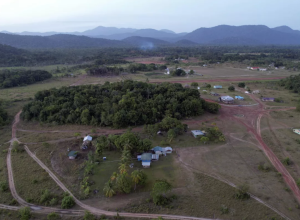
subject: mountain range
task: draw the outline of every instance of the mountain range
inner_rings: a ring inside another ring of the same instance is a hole
[[[10,33],[6,31],[0,32],[0,44],[4,44],[19,48],[79,48],[102,47],[116,47],[135,46],[149,48],[156,46],[193,46],[198,44],[205,45],[300,45],[300,30],[294,30],[287,26],[283,26],[272,28],[262,25],[250,25],[238,26],[221,25],[211,28],[200,28],[188,33],[176,33],[167,29],[160,30],[150,29],[117,28],[113,27],[104,27],[100,26],[94,29],[81,32],[64,33],[56,32],[48,32],[44,33],[34,32]]]

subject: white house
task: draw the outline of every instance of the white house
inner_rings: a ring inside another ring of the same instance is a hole
[[[199,136],[205,136],[205,133],[203,131],[197,130],[193,130],[191,131],[193,136],[196,138]]]
[[[88,135],[86,137],[85,136],[83,140],[84,142],[87,141],[92,141],[92,137]]]
[[[300,129],[293,129],[293,132],[299,135],[300,135]]]
[[[165,147],[164,149],[167,154],[171,154],[173,150],[172,149],[171,147]]]

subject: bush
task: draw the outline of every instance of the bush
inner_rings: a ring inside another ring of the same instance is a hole
[[[48,214],[47,217],[48,220],[55,220],[59,218],[59,215],[58,214],[53,212],[53,213]]]
[[[258,166],[258,168],[259,170],[267,172],[271,170],[269,169],[271,169],[269,165],[265,163],[260,163]]]
[[[228,87],[228,90],[231,91],[235,91],[235,87],[232,85]]]
[[[0,184],[0,190],[1,192],[5,192],[8,191],[9,187],[7,182],[5,181],[1,181]]]
[[[57,205],[58,202],[57,198],[52,198],[49,203],[50,207],[51,206]]]
[[[248,195],[249,186],[245,184],[238,186],[236,190],[235,198],[238,199],[242,200],[247,199],[251,198],[250,197],[249,193]]]
[[[75,202],[72,196],[68,195],[65,195],[63,199],[61,204],[61,208],[66,209],[72,208],[75,204]]]
[[[283,164],[287,165],[288,166],[292,164],[292,163],[289,157],[288,157],[283,160]]]
[[[229,208],[223,205],[221,207],[221,214],[228,214],[229,212]]]
[[[44,190],[42,194],[40,199],[40,203],[45,203],[50,200],[51,196],[51,195],[48,189]]]
[[[240,82],[239,84],[238,82],[238,87],[243,88],[245,87],[245,83],[244,82]]]
[[[83,220],[95,220],[96,219],[94,215],[92,215],[89,211],[85,211],[85,216],[84,214]]]
[[[23,220],[28,220],[30,219],[32,215],[29,207],[24,207],[19,210],[20,219]]]

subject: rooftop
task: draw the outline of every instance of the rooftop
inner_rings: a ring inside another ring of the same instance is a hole
[[[200,135],[204,135],[204,133],[200,130],[192,130],[191,132],[196,136]]]
[[[235,100],[230,96],[221,96],[220,98],[223,100],[230,101]]]
[[[73,157],[77,156],[78,152],[76,151],[70,151],[68,154],[69,157]]]
[[[144,161],[151,161],[152,159],[152,154],[150,153],[143,153],[141,156],[141,160]]]

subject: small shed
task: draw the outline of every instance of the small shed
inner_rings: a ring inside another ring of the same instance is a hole
[[[152,153],[143,153],[141,156],[142,166],[145,168],[149,168],[151,164],[152,157]]]
[[[264,97],[263,96],[262,101],[269,101],[274,102],[275,98]]]
[[[293,129],[293,132],[299,135],[300,135],[300,129]]]
[[[242,100],[244,100],[244,97],[239,96],[235,96],[235,99]]]
[[[140,161],[141,161],[141,155],[137,155],[137,160]]]
[[[200,130],[193,130],[191,131],[193,136],[196,138],[199,136],[205,136],[205,133]]]
[[[152,155],[152,160],[159,160],[159,158],[160,154],[155,154],[157,153],[153,154]]]
[[[259,90],[255,90],[251,93],[255,94],[259,94],[261,92]]]
[[[214,88],[217,89],[222,89],[222,86],[220,85],[215,85]]]
[[[68,154],[69,159],[73,159],[72,160],[76,159],[77,155],[78,157],[78,152],[76,151],[70,151]]]
[[[164,149],[167,154],[171,154],[173,150],[172,149],[172,148],[168,146],[169,147],[165,147]]]

